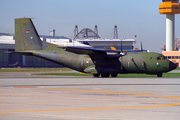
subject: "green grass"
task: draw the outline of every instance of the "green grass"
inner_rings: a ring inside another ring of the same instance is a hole
[[[70,71],[73,69],[65,68],[2,68],[1,70],[0,68],[0,72],[49,72],[58,71],[60,72],[60,70],[63,71]],[[91,76],[91,77],[94,75],[90,74],[86,74],[74,73],[47,73],[45,74],[39,74],[42,75],[54,75],[69,76]],[[118,74],[118,77],[157,77],[157,75],[140,74],[139,74]],[[165,73],[164,72],[163,77],[180,77],[180,73]],[[176,68],[178,69],[174,69],[176,70],[180,70],[180,67]]]
[[[178,67],[174,70],[180,70],[180,67]]]
[[[43,74],[34,74],[37,75],[52,75],[67,76],[92,76],[90,77],[94,76],[92,74],[88,74],[74,73],[45,73]],[[121,78],[126,77],[157,77],[157,75],[142,74],[118,74],[117,78],[118,77],[123,77]],[[180,77],[180,73],[165,73],[164,72],[163,77]]]
[[[57,71],[61,71],[59,70],[64,71],[70,71],[73,69],[67,68],[2,68],[1,67],[0,72],[46,72]],[[180,67],[179,67],[174,70],[180,70]]]
[[[74,73],[42,73],[40,74],[32,74],[35,75],[52,75],[65,76],[93,76],[93,74],[88,74]]]
[[[1,70],[0,68],[0,72],[46,72],[57,71],[61,71],[59,70],[64,71],[70,71],[73,69],[65,68],[2,68]]]

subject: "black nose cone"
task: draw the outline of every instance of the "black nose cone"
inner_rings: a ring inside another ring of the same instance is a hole
[[[177,67],[177,65],[170,61],[169,64],[169,69],[170,71],[176,69]]]

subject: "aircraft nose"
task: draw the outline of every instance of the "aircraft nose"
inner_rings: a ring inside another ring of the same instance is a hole
[[[177,65],[170,61],[169,64],[169,69],[170,71],[176,69],[177,67]]]

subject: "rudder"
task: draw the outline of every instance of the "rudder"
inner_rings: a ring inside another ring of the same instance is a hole
[[[17,51],[34,50],[41,50],[42,48],[42,41],[41,41],[39,36],[33,23],[31,19],[29,18],[17,18],[19,19],[15,19],[15,49],[16,53]]]

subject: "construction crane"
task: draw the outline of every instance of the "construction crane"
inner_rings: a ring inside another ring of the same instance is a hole
[[[175,51],[178,51],[180,48],[180,38],[175,37]],[[163,48],[164,51],[166,51],[166,45],[164,45]]]
[[[177,50],[180,49],[180,38],[175,37],[175,50],[179,51]]]

